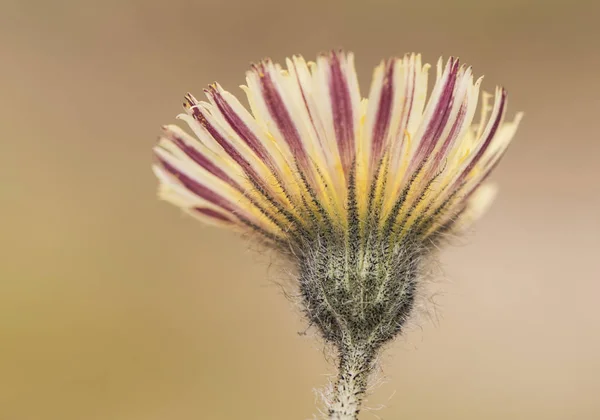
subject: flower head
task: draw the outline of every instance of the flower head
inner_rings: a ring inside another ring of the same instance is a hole
[[[367,99],[361,97],[352,54],[338,51],[320,55],[314,63],[297,56],[286,60],[286,69],[266,59],[248,70],[244,89],[250,105],[250,112],[230,93],[214,83],[205,90],[208,101],[199,101],[189,94],[185,97],[185,113],[178,116],[189,126],[194,136],[175,125],[166,126],[155,150],[159,162],[153,168],[160,181],[160,196],[205,222],[255,234],[298,262],[301,289],[309,317],[319,327],[325,338],[339,344],[346,335],[381,344],[397,334],[412,307],[413,296],[423,259],[446,233],[462,229],[482,213],[494,197],[494,188],[483,183],[504,154],[521,118],[520,113],[513,122],[503,122],[507,103],[505,90],[496,87],[494,95],[480,93],[481,78],[475,81],[470,67],[459,65],[459,59],[439,60],[433,90],[427,95],[429,65],[423,65],[418,54],[385,60],[375,70]],[[473,122],[481,95],[479,121]]]

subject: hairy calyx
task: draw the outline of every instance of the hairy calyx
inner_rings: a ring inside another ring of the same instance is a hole
[[[373,235],[365,240],[357,238],[358,244],[348,238],[322,237],[303,245],[299,266],[300,287],[307,316],[311,324],[317,326],[326,341],[334,345],[339,353],[339,375],[329,407],[331,419],[356,419],[374,360],[381,346],[399,334],[412,310],[422,260],[425,254],[418,242],[406,239],[390,244],[389,238],[379,238]]]

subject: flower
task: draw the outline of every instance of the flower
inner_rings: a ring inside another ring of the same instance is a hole
[[[475,81],[470,67],[460,66],[458,59],[439,60],[432,92],[427,96],[429,65],[423,65],[418,54],[385,60],[375,69],[368,97],[361,98],[352,54],[334,50],[308,63],[299,55],[287,60],[286,70],[267,59],[251,67],[244,89],[252,111],[248,111],[234,96],[215,83],[205,90],[208,102],[199,102],[189,93],[184,100],[185,114],[179,115],[194,135],[174,125],[165,126],[156,151],[158,162],[153,169],[160,182],[160,196],[207,223],[251,233],[296,263],[301,298],[307,318],[339,352],[339,376],[329,403],[329,419],[355,419],[379,348],[399,334],[411,313],[426,260],[448,233],[460,232],[483,213],[495,195],[495,188],[484,182],[505,153],[522,117],[521,113],[511,122],[504,122],[507,102],[505,89],[496,88],[494,95],[480,94],[481,77]],[[472,123],[481,97],[479,122]]]
[[[374,228],[394,241],[412,233],[423,240],[435,238],[448,231],[463,228],[480,215],[493,198],[495,189],[483,183],[503,155],[516,130],[521,114],[513,122],[503,123],[506,106],[506,92],[498,87],[490,105],[490,95],[484,93],[479,123],[472,123],[480,94],[481,78],[474,81],[471,69],[450,58],[444,66],[438,60],[436,80],[428,100],[427,93],[429,65],[422,65],[420,56],[413,54],[384,61],[375,69],[368,98],[361,97],[352,54],[339,51],[320,55],[315,62],[307,62],[299,55],[286,60],[287,70],[267,59],[253,66],[247,73],[245,90],[251,109],[251,113],[230,93],[215,83],[204,90],[209,102],[198,101],[189,93],[185,99],[185,113],[177,117],[189,125],[195,137],[174,125],[165,126],[156,153],[159,163],[153,169],[160,182],[160,196],[205,222],[242,231],[254,232],[273,245],[286,246],[322,232],[341,232],[361,238]]]

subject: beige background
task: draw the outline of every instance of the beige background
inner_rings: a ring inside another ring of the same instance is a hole
[[[249,62],[267,55],[278,60],[297,52],[313,58],[318,51],[340,46],[355,51],[364,93],[373,67],[382,57],[419,50],[430,63],[440,55],[456,54],[485,76],[488,89],[500,82],[510,90],[509,115],[523,109],[527,116],[513,146],[494,178],[501,186],[500,198],[473,235],[443,255],[445,277],[429,287],[436,303],[426,305],[430,316],[419,316],[409,333],[393,345],[383,358],[383,385],[376,388],[367,405],[386,408],[365,413],[363,419],[596,419],[600,418],[600,310],[599,227],[600,7],[585,1],[352,1],[201,0],[145,1],[2,1],[0,12],[0,203],[0,420],[309,419],[315,412],[314,387],[324,386],[333,368],[323,357],[321,342],[300,334],[306,325],[274,285],[279,273],[233,234],[201,226],[155,198],[156,183],[150,171],[151,151],[161,124],[172,122],[188,89],[201,97],[203,86],[215,80],[237,93]]]

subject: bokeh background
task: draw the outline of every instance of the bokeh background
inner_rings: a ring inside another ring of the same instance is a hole
[[[443,254],[443,275],[429,286],[425,308],[408,333],[386,351],[379,376],[384,383],[373,389],[363,419],[588,419],[600,419],[600,310],[599,221],[600,7],[592,1],[429,1],[235,0],[5,1],[0,2],[0,201],[0,420],[310,419],[316,412],[313,388],[325,386],[334,363],[323,357],[323,347],[302,319],[274,284],[281,271],[233,234],[201,226],[155,197],[156,183],[150,171],[151,151],[162,124],[175,121],[184,92],[200,93],[213,80],[238,93],[248,64],[267,55],[278,61],[296,52],[312,58],[320,51],[339,46],[355,51],[359,75],[365,93],[372,69],[382,57],[420,51],[427,62],[453,53],[474,66],[476,75],[485,74],[487,89],[501,83],[509,89],[509,117],[521,109],[527,114],[514,144],[493,179],[501,185],[500,197],[474,233]]]

